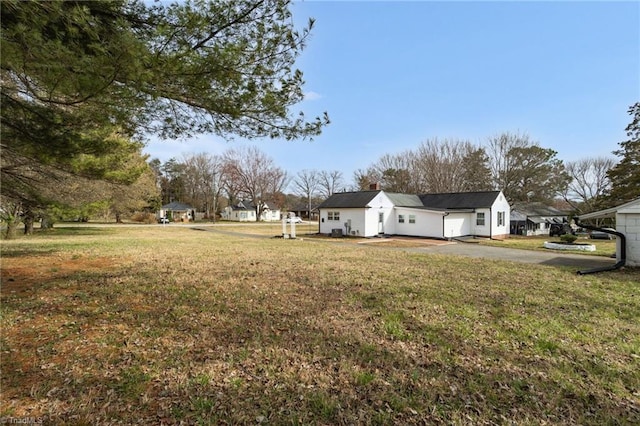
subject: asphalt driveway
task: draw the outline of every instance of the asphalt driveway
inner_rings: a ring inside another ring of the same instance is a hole
[[[434,253],[472,257],[505,260],[523,263],[574,267],[578,270],[582,270],[614,265],[616,262],[616,259],[598,256],[551,252],[536,251],[480,245],[476,243],[454,242],[444,244],[432,245],[407,249],[412,252],[421,253]]]
[[[415,253],[433,253],[510,261],[522,263],[572,267],[579,271],[611,266],[616,263],[616,259],[600,256],[538,251],[526,250],[502,247],[485,246],[472,242],[433,240],[423,240],[426,244],[418,247],[393,247],[378,246],[377,242],[383,242],[378,239],[363,239],[356,243],[365,246],[399,250]],[[207,227],[193,227],[194,230],[210,231],[238,236],[258,238],[272,238],[272,236],[264,235],[255,235],[234,231],[227,231],[219,228]],[[401,241],[403,238],[394,238]],[[415,237],[409,240],[415,241]],[[312,237],[309,241],[313,241]]]

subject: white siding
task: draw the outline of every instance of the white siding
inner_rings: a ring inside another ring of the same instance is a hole
[[[505,197],[500,192],[491,209],[491,224],[490,237],[505,237],[509,234],[510,218],[510,206]],[[498,225],[498,212],[504,212],[504,221],[502,225]],[[542,224],[545,226],[545,232],[548,233],[548,229],[546,224]]]
[[[415,236],[435,238],[443,238],[443,213],[407,208],[396,208],[395,227],[396,233],[400,235]],[[415,216],[415,223],[410,223],[410,216]],[[398,221],[401,214],[404,218],[404,224]]]
[[[369,202],[366,212],[365,236],[375,236],[381,233],[388,234],[395,234],[395,215],[394,206],[390,199],[381,191],[376,197]],[[379,223],[379,217],[382,212],[383,218],[382,227]]]
[[[333,229],[341,229],[344,235],[347,231],[344,223],[351,221],[351,235],[364,236],[365,220],[364,221],[365,209],[345,208],[341,209],[333,208],[328,209],[322,209],[320,212],[320,233],[327,234],[331,234]],[[328,215],[329,211],[333,213],[338,212],[339,214],[339,220],[329,220]]]
[[[278,209],[274,210],[268,209],[270,210],[264,210],[262,213],[262,220],[265,221],[280,221],[281,219],[281,211]]]
[[[475,212],[453,213],[446,215],[442,212],[409,207],[395,207],[391,201],[384,192],[380,192],[370,201],[366,207],[358,208],[328,208],[320,210],[320,233],[329,234],[336,228],[341,229],[343,234],[364,237],[377,236],[380,232],[390,235],[404,235],[437,238],[452,238],[470,235],[489,237],[503,237],[509,235],[510,215],[510,206],[501,192],[492,208],[479,209]],[[484,225],[477,226],[477,212],[484,214]],[[328,212],[339,212],[339,220],[329,220]],[[498,212],[502,212],[504,216],[504,223],[498,227]],[[411,215],[415,216],[415,223],[409,223]],[[404,223],[399,223],[400,214],[404,216]],[[384,215],[382,225],[379,222],[380,214]]]
[[[477,236],[489,237],[490,233],[492,220],[491,213],[491,209],[485,208],[478,208],[475,213],[471,213],[472,222],[471,225],[471,230],[470,234]],[[478,213],[484,214],[484,225],[478,225]]]
[[[444,238],[452,238],[471,235],[472,221],[475,225],[475,215],[472,213],[451,213],[444,217]]]
[[[393,205],[389,199],[384,193],[380,192],[369,203],[366,208],[328,208],[320,210],[320,233],[325,234],[330,234],[333,229],[340,228],[345,236],[347,232],[346,224],[351,222],[351,226],[349,231],[349,235],[365,237],[370,237],[378,235],[378,223],[379,213],[384,213],[383,231],[388,234],[393,233],[394,231]],[[339,221],[329,220],[328,212],[339,212]]]
[[[626,239],[626,265],[631,266],[640,267],[640,213],[631,212],[629,213],[622,213],[618,212],[616,216],[616,230],[624,234]],[[616,251],[617,253],[617,260],[621,261],[621,239],[618,237],[617,242],[618,246]]]

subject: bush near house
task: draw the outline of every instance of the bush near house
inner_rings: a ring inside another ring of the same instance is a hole
[[[578,238],[576,235],[570,234],[565,234],[560,236],[560,239],[564,242],[568,244],[570,244],[574,243],[577,239]]]

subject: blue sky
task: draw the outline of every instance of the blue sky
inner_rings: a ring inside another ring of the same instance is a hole
[[[348,185],[356,169],[364,169],[385,154],[392,154],[417,147],[424,140],[435,138],[465,139],[482,146],[489,137],[505,132],[526,133],[543,147],[554,149],[563,161],[573,161],[589,157],[609,156],[626,137],[624,129],[631,120],[626,109],[640,99],[640,2],[448,2],[306,1],[296,3],[292,9],[295,20],[302,26],[310,16],[316,19],[315,29],[298,62],[305,75],[307,99],[298,106],[311,118],[327,110],[332,122],[315,141],[283,141],[227,142],[215,136],[205,135],[185,141],[152,141],[144,151],[163,161],[189,153],[219,154],[237,144],[254,143],[292,176],[302,169],[341,170]]]

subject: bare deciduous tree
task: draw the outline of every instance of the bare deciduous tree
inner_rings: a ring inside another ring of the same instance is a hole
[[[465,140],[447,139],[442,140],[430,139],[420,144],[416,150],[409,150],[396,154],[385,154],[380,159],[365,170],[359,169],[354,175],[355,186],[359,189],[368,189],[370,183],[380,183],[382,189],[393,192],[408,193],[433,193],[473,191],[487,190],[491,189],[491,175],[488,165],[488,158],[483,148],[478,147]]]
[[[382,176],[373,165],[365,169],[358,169],[354,172],[353,177],[353,184],[352,189],[355,191],[368,190],[372,184],[380,183],[382,180]]]
[[[601,206],[597,203],[602,202],[602,197],[607,193],[610,188],[610,183],[607,172],[614,167],[615,162],[612,158],[603,157],[587,158],[572,162],[566,163],[566,171],[572,180],[568,186],[563,198],[579,213],[583,213],[597,210]]]
[[[413,160],[413,155],[409,150],[395,155],[387,154],[383,155],[372,167],[376,176],[380,176],[380,181],[381,187],[387,191],[394,192],[398,192],[411,193],[416,191],[415,179],[413,179],[415,163]]]
[[[184,168],[182,177],[185,190],[185,197],[183,201],[187,202],[201,211],[205,211],[207,217],[212,217],[217,213],[215,212],[222,185],[223,174],[222,159],[218,156],[206,153],[193,154],[185,155],[183,159]]]
[[[341,171],[335,170],[329,171],[323,170],[318,173],[319,183],[319,191],[321,196],[325,198],[329,197],[340,190],[344,183],[343,180],[343,175]]]
[[[307,203],[307,212],[311,218],[311,207],[312,199],[317,193],[319,186],[319,172],[316,170],[311,170],[305,169],[297,173],[297,174],[293,181],[293,186],[296,194],[305,199]]]
[[[287,172],[275,165],[274,160],[254,146],[227,150],[223,155],[224,185],[231,201],[234,197],[242,196],[255,203],[258,220],[262,215],[266,200],[275,198],[282,192],[287,182]]]
[[[474,149],[473,145],[468,141],[452,139],[445,139],[441,141],[436,138],[422,142],[415,153],[414,179],[416,179],[417,192],[430,193],[460,192],[465,190],[465,160]]]
[[[502,190],[509,201],[537,201],[550,203],[556,196],[560,195],[565,191],[570,179],[564,168],[563,162],[555,157],[557,153],[553,150],[540,147],[537,142],[532,142],[527,135],[505,133],[489,139],[488,151],[495,188]]]
[[[515,174],[519,167],[514,156],[509,154],[516,148],[524,148],[532,145],[528,135],[513,134],[508,132],[488,138],[487,153],[489,157],[490,167],[494,183],[494,187],[500,189],[506,194],[510,193],[511,189],[516,185],[515,178]]]

